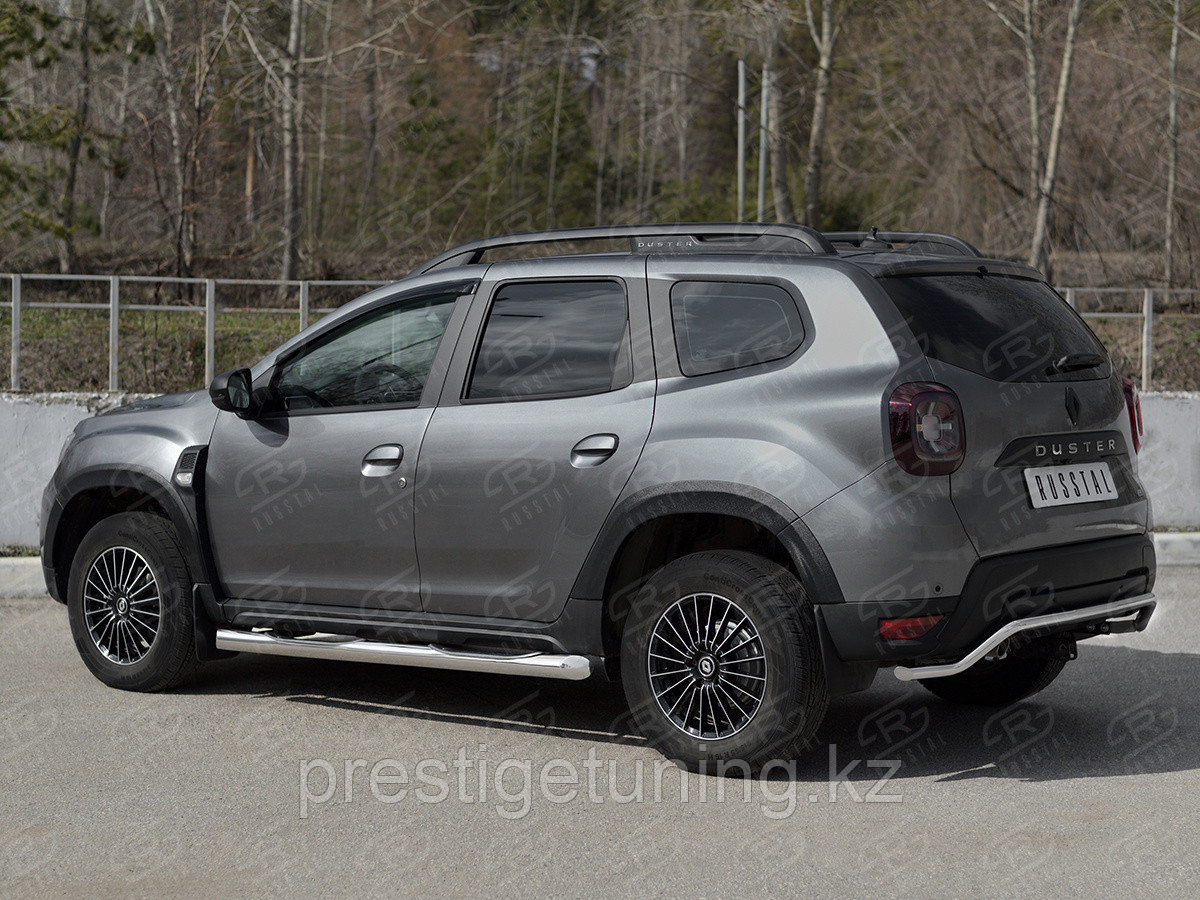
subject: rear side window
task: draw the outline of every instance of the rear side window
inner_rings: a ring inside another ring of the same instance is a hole
[[[516,400],[601,393],[627,386],[632,378],[627,302],[623,286],[616,281],[523,282],[506,284],[498,289],[485,324],[466,399],[475,400]]]
[[[681,370],[685,375],[694,376],[759,364],[783,358],[795,351],[804,340],[804,328],[796,302],[789,293],[777,285],[757,283],[681,281],[672,286],[670,297],[676,347]]]
[[[1087,325],[1046,283],[1004,276],[966,274],[885,278],[880,280],[927,356],[999,381],[1082,380],[1108,376],[1109,365],[1106,351]],[[1092,354],[1100,356],[1103,364],[1060,372],[1051,367],[1064,358]]]

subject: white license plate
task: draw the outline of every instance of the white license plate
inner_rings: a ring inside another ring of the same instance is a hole
[[[1118,495],[1108,463],[1101,461],[1088,463],[1025,468],[1024,473],[1033,507],[1039,508],[1086,503],[1117,499]]]

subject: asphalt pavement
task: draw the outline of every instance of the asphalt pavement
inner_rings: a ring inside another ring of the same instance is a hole
[[[681,773],[631,734],[620,688],[601,683],[576,684],[246,655],[206,666],[190,686],[169,694],[143,695],[110,690],[93,679],[76,655],[62,607],[46,599],[0,600],[0,894],[388,893],[655,894],[1014,895],[1046,890],[1070,894],[1195,895],[1200,878],[1200,567],[1161,568],[1158,610],[1148,632],[1089,640],[1055,683],[1041,695],[997,713],[954,706],[882,672],[870,691],[835,701],[811,753],[756,780]]]

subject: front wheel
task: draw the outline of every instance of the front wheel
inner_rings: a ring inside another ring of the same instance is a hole
[[[694,768],[733,770],[738,763],[755,772],[772,759],[791,759],[805,747],[824,717],[828,700],[814,614],[798,579],[780,566],[747,552],[716,551],[690,554],[655,571],[632,602],[622,639],[621,670],[627,698],[640,732],[666,756]]]
[[[73,559],[68,588],[68,614],[74,642],[85,664],[104,684],[129,690],[155,691],[173,687],[188,678],[196,667],[192,586],[176,531],[167,519],[148,513],[135,512],[117,514],[98,523],[86,534]]]

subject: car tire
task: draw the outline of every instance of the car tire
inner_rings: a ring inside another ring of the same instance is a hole
[[[1033,642],[1010,653],[1004,659],[979,662],[961,674],[919,681],[927,690],[946,700],[965,705],[996,707],[1006,706],[1033,695],[1046,688],[1061,672],[1070,657],[1063,641],[1049,638]]]
[[[792,573],[765,559],[746,552],[712,551],[691,554],[665,565],[650,576],[632,600],[622,637],[621,664],[622,680],[635,723],[648,742],[667,757],[693,769],[713,773],[757,772],[771,760],[793,760],[806,746],[825,716],[828,700],[815,616],[801,584]]]
[[[68,588],[68,615],[74,642],[85,664],[99,680],[110,686],[133,691],[161,691],[181,684],[197,669],[192,583],[175,528],[167,519],[150,513],[135,512],[116,514],[96,524],[82,540],[72,562]]]

